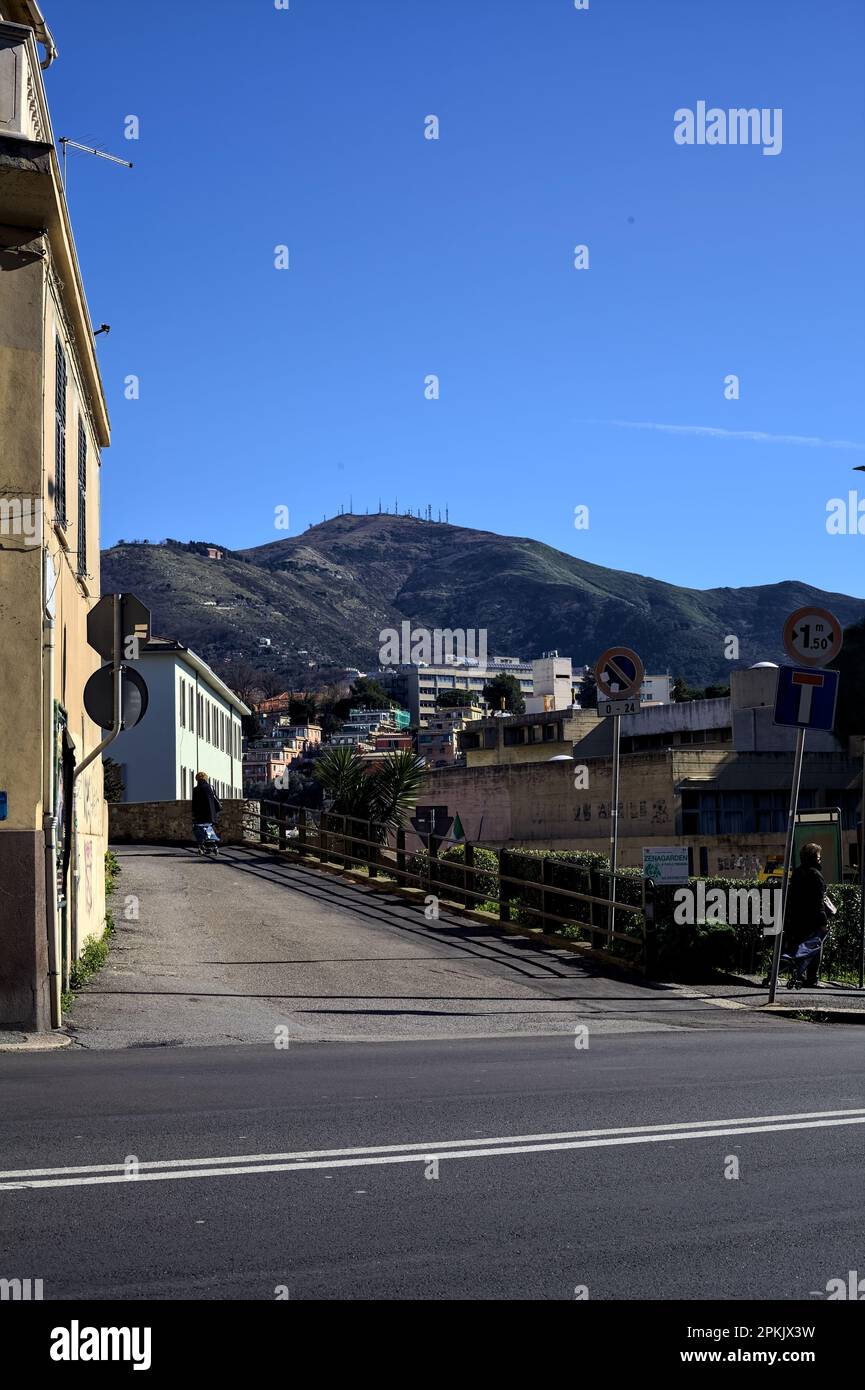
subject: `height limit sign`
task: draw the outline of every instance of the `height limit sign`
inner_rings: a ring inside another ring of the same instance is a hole
[[[830,611],[817,607],[803,607],[791,614],[786,621],[783,632],[783,642],[786,653],[797,665],[819,667],[828,665],[840,652],[843,641],[843,630],[837,618]]]
[[[784,626],[783,641],[786,652],[796,664],[779,670],[774,717],[775,724],[806,730],[832,731],[834,724],[840,673],[822,668],[839,654],[843,641],[843,629],[833,613],[821,608],[805,607],[791,614]]]

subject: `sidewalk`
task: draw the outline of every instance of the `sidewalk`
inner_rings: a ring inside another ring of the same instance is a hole
[[[742,978],[738,981],[694,986],[694,992],[723,1006],[784,1017],[812,1014],[821,1021],[856,1023],[865,1023],[865,990],[860,991],[856,986],[826,981],[816,988],[795,990],[788,990],[783,975],[779,980],[773,1005],[768,1004],[768,987],[755,980]]]

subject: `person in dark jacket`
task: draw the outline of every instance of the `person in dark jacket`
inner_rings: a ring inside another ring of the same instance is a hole
[[[209,783],[207,774],[199,771],[196,776],[196,783],[192,795],[192,812],[195,834],[200,846],[204,844],[207,838],[206,832],[198,828],[208,825],[212,826],[221,812],[221,804]]]
[[[799,865],[790,876],[784,926],[785,952],[794,957],[797,949],[805,944],[812,948],[810,956],[802,972],[804,983],[811,988],[817,984],[820,962],[820,949],[829,931],[828,916],[824,903],[826,886],[821,870],[821,847],[815,843],[808,843],[801,848]]]

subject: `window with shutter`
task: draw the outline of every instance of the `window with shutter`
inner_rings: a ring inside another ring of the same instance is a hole
[[[87,535],[86,512],[87,472],[87,437],[82,420],[79,415],[78,424],[78,525],[77,570],[78,576],[86,576],[88,572],[87,565]]]
[[[55,494],[55,507],[56,519],[65,530],[66,524],[66,422],[67,366],[66,357],[59,335],[55,344]]]

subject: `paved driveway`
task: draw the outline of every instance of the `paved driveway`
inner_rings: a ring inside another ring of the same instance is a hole
[[[70,1028],[77,1042],[91,1048],[274,1041],[366,1041],[570,1033],[583,1024],[599,1033],[749,1026],[745,1012],[722,1008],[687,991],[605,977],[579,956],[454,917],[427,923],[422,908],[252,849],[226,848],[218,861],[205,860],[183,848],[143,846],[119,849],[122,870],[113,908],[119,926],[108,964],[79,996],[70,1015]]]

